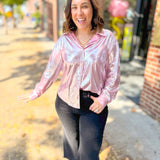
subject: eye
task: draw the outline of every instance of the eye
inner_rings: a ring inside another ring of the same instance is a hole
[[[77,7],[75,6],[70,8],[73,10],[77,9]]]
[[[87,7],[89,6],[86,5],[82,6],[82,8],[89,8]]]

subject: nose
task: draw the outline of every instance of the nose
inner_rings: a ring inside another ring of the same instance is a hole
[[[78,15],[82,15],[82,9],[80,8],[78,8],[77,13]]]

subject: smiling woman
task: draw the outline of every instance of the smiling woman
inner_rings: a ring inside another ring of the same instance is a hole
[[[75,31],[75,34],[78,40],[82,47],[84,47],[91,39],[95,33],[97,31],[101,31],[104,25],[104,21],[100,14],[99,9],[99,7],[97,1],[93,0],[92,1],[88,0],[81,1],[79,0],[71,0],[66,3],[68,3],[65,9],[65,12],[66,20],[64,23],[63,31],[66,32],[71,31]],[[82,33],[84,34],[81,34]]]
[[[108,104],[115,98],[119,88],[120,80],[119,46],[114,36],[111,31],[103,29],[104,21],[100,14],[100,10],[98,4],[98,0],[67,0],[67,4],[65,8],[65,21],[63,27],[64,34],[60,37],[55,45],[50,57],[47,67],[43,74],[40,82],[35,87],[32,93],[28,96],[23,96],[19,99],[25,100],[25,102],[36,99],[48,89],[57,78],[62,69],[63,74],[61,80],[61,84],[59,88],[56,100],[56,109],[63,126],[64,136],[63,140],[64,146],[64,156],[70,160],[99,160],[99,153],[102,142],[104,129],[108,114]]]
[[[89,16],[92,16],[91,22],[92,28],[91,28],[92,30],[96,28],[99,30],[101,30],[102,29],[104,25],[104,21],[101,15],[100,14],[99,5],[98,7],[97,1],[93,0],[92,1],[88,0],[89,1],[84,1],[82,5],[81,3],[81,11],[86,10],[91,10],[91,15]],[[74,1],[70,0],[66,2],[68,3],[67,4],[65,10],[65,15],[66,21],[64,22],[63,29],[64,32],[67,32],[71,30],[71,31],[75,31],[77,28],[76,24],[73,21],[72,17],[76,13],[75,11],[77,11],[78,4],[76,0]],[[70,10],[76,10],[73,12]],[[73,14],[73,15],[71,15],[71,11]],[[71,6],[72,4],[72,8]]]
[[[84,29],[90,30],[91,28],[91,23],[93,14],[93,10],[91,4],[91,3],[86,1],[82,3],[78,2],[76,4],[76,0],[73,0],[71,5],[71,9],[72,19],[75,24],[79,30],[80,29],[86,30]]]

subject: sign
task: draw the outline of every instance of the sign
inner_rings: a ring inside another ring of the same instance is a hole
[[[121,57],[120,55],[121,60],[128,61],[130,57],[131,44],[132,40],[133,30],[132,32],[133,28],[133,24],[127,23],[129,24],[125,24],[124,33],[122,46],[122,50]]]
[[[9,17],[7,18],[12,17],[12,13],[13,12],[9,11],[5,13],[6,17]]]

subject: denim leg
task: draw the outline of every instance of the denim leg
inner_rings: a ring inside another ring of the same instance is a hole
[[[106,122],[108,114],[108,107],[107,107],[99,114],[97,114],[91,111],[85,113],[77,109],[75,109],[69,106],[62,100],[57,96],[56,103],[56,109],[60,119],[62,123],[64,136],[64,157],[69,159],[70,160],[99,160],[99,152],[101,147],[104,129]]]
[[[69,159],[70,160],[77,160],[77,156],[79,144],[79,115],[74,113],[74,109],[73,109],[69,106],[57,96],[56,103],[56,109],[62,124],[63,128],[63,139],[64,153],[64,157]]]
[[[99,154],[102,142],[104,129],[106,122],[108,114],[108,107],[106,107],[101,114],[97,114],[91,111],[87,113],[80,116],[80,138],[79,155],[79,160],[99,160]]]

